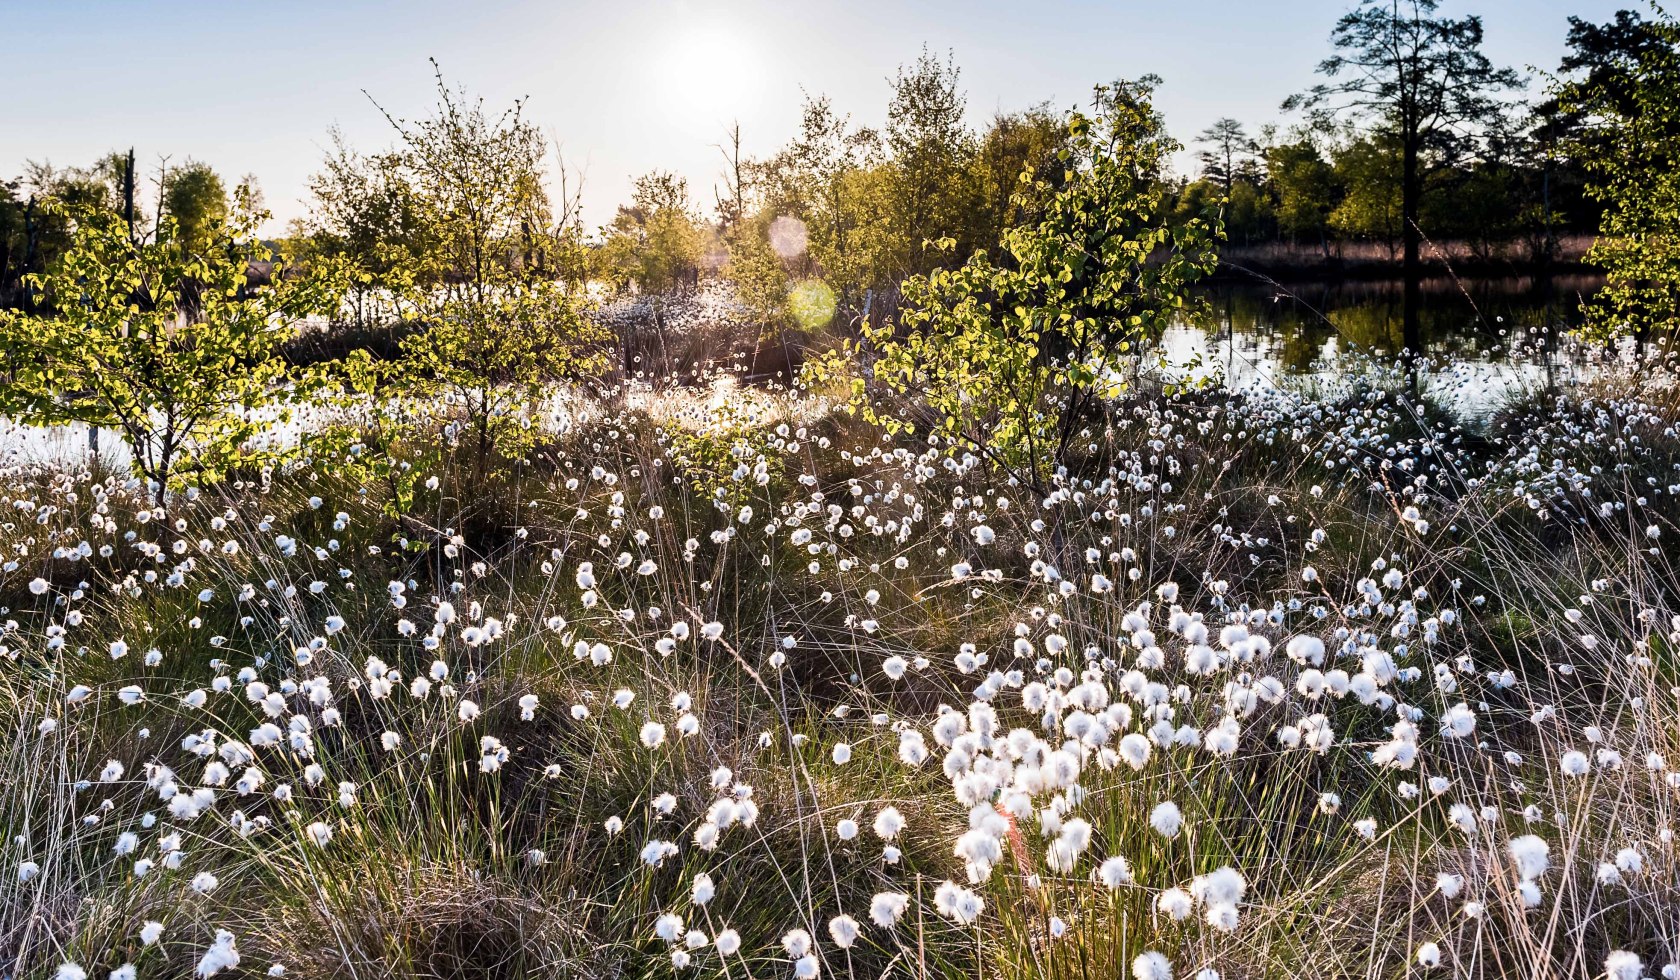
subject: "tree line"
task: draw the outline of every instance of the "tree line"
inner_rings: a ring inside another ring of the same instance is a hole
[[[1192,215],[1211,202],[1221,205],[1229,247],[1287,245],[1333,265],[1349,243],[1363,243],[1396,260],[1415,255],[1423,238],[1457,242],[1475,260],[1541,265],[1557,257],[1560,239],[1597,233],[1605,207],[1588,189],[1592,135],[1603,115],[1552,94],[1534,104],[1517,97],[1521,76],[1487,61],[1479,17],[1437,17],[1433,0],[1363,3],[1334,26],[1322,84],[1283,103],[1298,118],[1287,127],[1221,118],[1195,137],[1200,173],[1162,176],[1159,191],[1179,212]],[[546,238],[522,256],[558,276],[656,296],[684,292],[711,275],[732,279],[749,305],[766,312],[782,310],[793,284],[818,272],[844,313],[860,313],[866,301],[895,302],[898,282],[995,244],[1023,206],[1015,199],[1022,172],[1048,173],[1064,148],[1068,110],[1045,104],[997,114],[978,130],[970,126],[958,67],[925,51],[892,79],[883,127],[862,127],[822,96],[807,98],[798,135],[782,149],[761,159],[742,159],[738,129],[721,142],[723,172],[704,202],[673,172],[646,173],[609,223],[589,234],[578,217],[582,181],[562,163],[553,176],[543,170],[548,148],[537,138],[502,180],[529,199],[521,235]],[[111,209],[143,228],[168,213],[189,236],[229,209],[230,189],[209,165],[190,160],[137,180],[132,151],[78,169],[36,164],[0,188],[0,297],[13,306],[26,300],[22,277],[49,267],[69,240],[66,219],[41,207],[49,199]],[[331,152],[311,182],[311,212],[292,227],[288,243],[307,253],[350,255],[379,274],[430,262],[425,207],[399,152],[358,152],[335,133]],[[1626,103],[1641,59],[1663,46],[1663,22],[1623,10],[1603,25],[1572,17],[1558,80]],[[778,218],[800,221],[803,250],[776,249]]]

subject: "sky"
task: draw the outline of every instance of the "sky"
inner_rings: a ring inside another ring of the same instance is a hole
[[[795,134],[805,94],[825,94],[862,125],[882,123],[895,69],[928,49],[955,57],[976,127],[998,110],[1081,103],[1095,83],[1154,72],[1165,80],[1156,100],[1174,134],[1186,143],[1217,117],[1234,116],[1251,127],[1281,120],[1280,101],[1312,84],[1332,25],[1354,0],[969,0],[965,2],[893,3],[876,0],[689,0],[685,2],[532,0],[295,0],[281,5],[131,0],[0,0],[10,95],[0,102],[0,178],[17,176],[28,160],[80,166],[113,149],[134,147],[143,172],[190,159],[209,163],[231,183],[255,173],[277,226],[307,210],[307,177],[319,167],[335,125],[357,149],[384,149],[394,135],[372,99],[399,117],[423,116],[433,102],[432,57],[449,79],[498,109],[519,98],[584,176],[584,217],[591,227],[608,221],[638,175],[659,168],[685,175],[697,203],[710,207],[723,163],[718,146],[737,122],[747,156],[771,154]],[[1497,64],[1552,70],[1562,53],[1569,14],[1603,22],[1635,0],[1442,0],[1442,15],[1480,14],[1486,26],[1485,50]],[[1189,170],[1193,147],[1178,159]]]

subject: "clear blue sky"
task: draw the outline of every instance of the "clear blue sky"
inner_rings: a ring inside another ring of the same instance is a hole
[[[398,115],[422,114],[431,100],[429,57],[438,58],[448,77],[498,105],[528,95],[529,114],[562,141],[568,157],[587,166],[586,217],[593,224],[607,220],[637,174],[659,167],[685,174],[699,202],[709,204],[719,168],[717,144],[732,121],[739,120],[748,153],[770,153],[795,131],[803,91],[832,95],[838,108],[873,126],[883,119],[890,75],[923,47],[955,53],[974,119],[1048,99],[1065,106],[1083,99],[1095,82],[1153,72],[1166,79],[1158,100],[1174,133],[1186,141],[1217,116],[1234,116],[1253,126],[1279,119],[1278,102],[1312,82],[1330,27],[1353,0],[995,0],[906,4],[869,0],[723,0],[716,2],[477,0],[385,2],[297,0],[282,4],[132,0],[0,0],[9,94],[0,104],[0,175],[16,176],[27,159],[82,165],[109,149],[132,146],[150,167],[163,155],[206,161],[231,180],[255,172],[279,221],[303,212],[307,177],[317,166],[334,123],[359,147],[389,144],[389,127],[362,93],[364,89]],[[1442,14],[1484,16],[1489,54],[1501,64],[1555,68],[1570,13],[1601,21],[1637,0],[1443,0]]]

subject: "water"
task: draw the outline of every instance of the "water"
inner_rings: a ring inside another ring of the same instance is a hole
[[[127,445],[119,434],[106,430],[94,432],[87,426],[80,424],[50,427],[44,427],[21,424],[0,416],[0,466],[41,463],[64,460],[85,460],[96,453],[110,461],[113,466],[127,466],[130,458]]]
[[[1221,284],[1199,290],[1207,315],[1182,320],[1162,338],[1167,359],[1183,373],[1198,380],[1221,380],[1235,388],[1293,385],[1325,388],[1394,363],[1394,353],[1402,347],[1402,285],[1396,281],[1363,283],[1267,285]],[[1629,352],[1589,348],[1563,336],[1581,322],[1580,303],[1602,284],[1598,277],[1570,276],[1539,283],[1527,277],[1463,282],[1442,279],[1425,282],[1420,321],[1430,363],[1420,378],[1424,392],[1468,421],[1482,419],[1515,396],[1532,391],[1565,387],[1590,377]],[[81,426],[44,430],[0,420],[0,464],[88,458],[88,432]],[[126,465],[129,450],[116,433],[100,433],[99,450],[113,466]]]
[[[1219,284],[1198,290],[1208,315],[1182,320],[1163,338],[1168,360],[1197,379],[1220,378],[1233,387],[1294,384],[1323,386],[1392,362],[1402,346],[1402,284],[1398,282],[1269,285]],[[1579,382],[1626,352],[1588,348],[1563,336],[1582,321],[1580,306],[1603,282],[1596,276],[1566,276],[1540,282],[1530,278],[1470,281],[1432,280],[1424,282],[1420,324],[1429,363],[1420,380],[1425,392],[1470,419],[1481,418],[1518,393]]]

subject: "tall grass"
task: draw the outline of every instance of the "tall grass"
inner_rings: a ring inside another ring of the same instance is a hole
[[[569,425],[480,485],[466,461],[447,461],[411,515],[385,517],[379,488],[349,485],[323,460],[177,499],[160,512],[124,477],[17,463],[3,477],[0,817],[7,829],[0,889],[0,976],[101,976],[132,963],[141,977],[281,971],[303,977],[789,976],[1156,977],[1158,952],[1176,976],[1599,976],[1629,953],[1654,977],[1680,959],[1680,879],[1672,831],[1680,758],[1680,578],[1671,559],[1680,440],[1672,381],[1646,376],[1569,395],[1544,423],[1513,408],[1475,440],[1376,384],[1329,393],[1135,395],[1108,407],[1050,497],[1038,500],[949,446],[881,437],[810,391],[688,390],[574,405]],[[1546,842],[1544,869],[1511,856],[1527,834]],[[888,806],[904,825],[885,839],[873,827]],[[1173,803],[1180,827],[1151,813]]]

